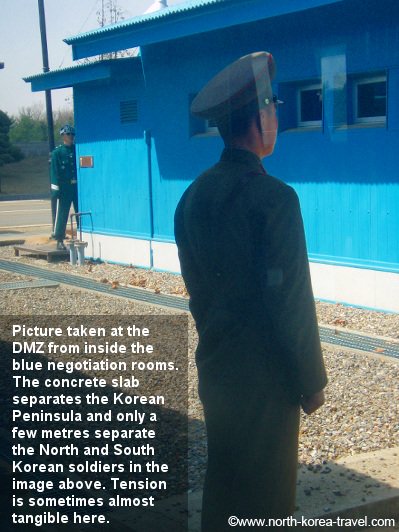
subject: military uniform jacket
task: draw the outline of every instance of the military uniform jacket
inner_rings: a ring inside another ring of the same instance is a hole
[[[75,151],[75,145],[68,146],[63,144],[53,149],[51,161],[51,190],[54,195],[64,194],[72,194],[76,190],[77,184],[76,158]]]
[[[203,403],[207,433],[208,463],[203,492],[202,532],[222,532],[231,530],[227,518],[232,515],[242,518],[286,517],[294,512],[295,503],[300,397],[321,390],[327,382],[322,358],[302,222],[298,199],[293,189],[265,172],[256,154],[242,150],[224,150],[220,162],[203,174],[187,189],[178,205],[175,216],[175,233],[182,273],[190,295],[190,307],[196,323],[199,339],[196,355],[199,378],[199,393]]]
[[[196,356],[200,382],[200,395],[209,383],[251,384],[267,373],[283,380],[293,400],[299,402],[300,395],[308,396],[322,389],[327,382],[321,351],[302,220],[298,198],[293,188],[266,173],[259,158],[251,152],[235,149],[225,149],[219,162],[203,174],[189,186],[180,201],[175,214],[175,233],[182,273],[190,296],[190,306],[199,334],[199,342]]]

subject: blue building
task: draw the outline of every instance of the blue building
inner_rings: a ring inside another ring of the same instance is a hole
[[[199,173],[218,160],[223,144],[212,124],[190,116],[189,109],[192,98],[216,72],[238,57],[256,50],[273,52],[277,65],[275,91],[285,103],[279,110],[280,129],[275,153],[264,162],[267,171],[292,185],[300,195],[315,294],[318,298],[399,312],[399,176],[397,159],[399,148],[399,3],[393,0],[197,0],[85,33],[65,40],[71,46],[74,60],[138,46],[141,54],[135,57],[89,63],[26,78],[34,92],[73,86],[74,96],[80,210],[91,211],[93,224],[84,220],[85,239],[89,242],[89,254],[95,258],[177,272],[179,267],[173,233],[173,216],[176,204],[184,190]]]

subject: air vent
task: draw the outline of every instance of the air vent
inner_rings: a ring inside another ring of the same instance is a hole
[[[120,120],[122,124],[125,123],[138,122],[138,100],[130,100],[128,101],[124,101],[120,102]]]

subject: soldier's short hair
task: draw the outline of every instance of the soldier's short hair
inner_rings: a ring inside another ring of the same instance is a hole
[[[252,101],[247,105],[236,110],[225,116],[215,120],[220,134],[225,144],[230,144],[232,140],[246,135],[254,119],[260,131],[259,105],[257,101]]]

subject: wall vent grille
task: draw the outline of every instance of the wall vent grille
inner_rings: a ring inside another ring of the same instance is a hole
[[[122,124],[127,123],[138,122],[138,100],[129,100],[127,101],[120,101],[120,121]]]

